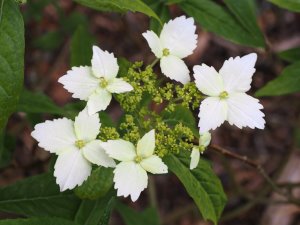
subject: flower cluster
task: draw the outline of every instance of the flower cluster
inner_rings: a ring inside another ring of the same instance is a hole
[[[260,111],[263,107],[258,100],[246,94],[249,89],[255,69],[254,67],[257,57],[255,53],[226,60],[219,72],[205,64],[193,66],[195,82],[191,82],[190,73],[188,68],[182,59],[192,54],[197,44],[196,28],[193,18],[188,18],[181,16],[165,24],[159,36],[152,31],[148,31],[142,34],[148,43],[152,51],[157,58],[155,62],[160,61],[161,72],[166,76],[176,81],[175,83],[158,80],[158,76],[153,72],[152,65],[144,66],[142,62],[137,62],[130,65],[126,73],[117,78],[119,67],[118,62],[113,54],[94,46],[91,67],[86,66],[74,67],[58,80],[74,97],[87,102],[85,109],[78,114],[74,121],[66,118],[56,119],[39,124],[35,126],[32,136],[39,142],[39,146],[50,152],[59,155],[54,167],[54,175],[61,191],[73,188],[83,183],[91,173],[92,164],[105,167],[113,167],[115,188],[118,196],[131,196],[132,201],[137,200],[143,190],[147,187],[148,179],[147,172],[154,174],[163,174],[168,172],[167,166],[162,159],[166,154],[176,154],[183,150],[191,151],[190,169],[196,168],[199,162],[200,157],[211,141],[210,131],[220,126],[225,120],[241,128],[247,126],[251,128],[264,128],[264,114]],[[199,142],[196,146],[193,141],[198,135],[190,127],[179,121],[174,124],[168,124],[163,115],[174,112],[179,106],[193,110],[199,107]],[[97,113],[106,109],[114,96],[125,112],[118,127],[103,127]]]

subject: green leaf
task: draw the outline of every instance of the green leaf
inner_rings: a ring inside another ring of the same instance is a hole
[[[58,48],[63,42],[64,38],[63,34],[59,31],[51,31],[37,38],[33,41],[33,46],[37,48],[48,51],[49,50],[53,50]]]
[[[255,95],[259,97],[262,96],[276,96],[288,94],[300,91],[300,61],[297,62],[285,68],[279,76],[273,80],[269,82],[263,87],[256,92]]]
[[[235,43],[253,47],[264,47],[264,42],[257,38],[257,36],[244,27],[245,20],[241,23],[236,20],[235,16],[230,13],[227,9],[210,0],[186,0],[179,3],[180,7],[190,16],[194,17],[195,20],[202,26],[209,31],[217,34]]]
[[[136,211],[129,207],[119,202],[118,203],[116,206],[116,208],[119,214],[120,214],[126,225],[142,225],[140,224],[147,225],[160,225],[158,213],[156,209],[151,207],[150,207],[143,211]]]
[[[195,137],[199,137],[199,132],[197,128],[195,118],[193,114],[188,108],[178,105],[177,105],[174,110],[174,111],[171,112],[165,111],[162,112],[163,121],[172,126],[174,126],[179,123],[181,123],[191,129],[195,136]]]
[[[71,43],[71,66],[78,66],[85,65],[89,66],[91,65],[92,53],[92,46],[94,42],[93,37],[91,36],[86,28],[82,26],[78,26],[78,27],[72,38]]]
[[[84,183],[80,186],[75,189],[75,194],[82,199],[96,199],[102,197],[107,194],[107,193],[110,189],[112,187],[113,181],[113,172],[112,168],[108,168],[100,167],[92,171],[92,173]]]
[[[163,2],[162,1],[152,0],[144,0],[145,3],[150,7],[151,7],[154,12],[160,17],[161,21],[163,24],[167,22],[171,19],[171,17],[168,6]],[[160,34],[162,28],[162,24],[160,23],[156,20],[152,18],[150,20],[150,30],[153,30],[156,34]]]
[[[189,195],[190,195],[198,207],[204,219],[208,219],[212,221],[216,224],[220,217],[226,203],[226,195],[225,195],[220,181],[213,171],[209,163],[201,159],[196,169],[190,170],[189,168],[190,158],[187,153],[183,153],[177,156],[171,155],[164,157],[164,161],[167,165],[170,171],[171,171],[177,176],[184,186]]]
[[[75,195],[70,192],[65,192],[61,193],[58,187],[52,174],[42,174],[44,175],[35,176],[28,178],[11,185],[4,187],[0,188],[0,211],[17,213],[26,216],[50,216],[61,217],[67,219],[73,219],[74,216],[80,203],[80,201]]]
[[[96,201],[86,200],[82,201],[82,202],[75,216],[75,217],[74,221],[82,225],[107,225],[109,221],[110,215],[114,205],[115,199],[114,195],[114,191],[110,191],[104,198],[99,199]]]
[[[298,61],[300,61],[300,47],[296,47],[298,48],[294,48],[283,51],[278,53],[278,56],[282,59],[287,61],[291,63]]]
[[[29,113],[47,113],[61,115],[66,115],[65,111],[62,107],[58,107],[48,96],[42,93],[38,92],[32,92],[28,90],[24,89],[20,97],[19,103],[17,107],[17,111]]]
[[[253,36],[257,41],[259,43],[261,43],[261,47],[265,45],[264,37],[257,23],[256,12],[256,8],[255,1],[253,0],[244,0],[240,1],[232,0],[226,0],[224,1],[226,5],[239,22],[240,22],[244,29],[248,30]]]
[[[24,25],[22,16],[17,5],[14,0],[0,0],[0,70],[0,138],[3,139],[4,128],[11,113],[13,113],[19,100],[19,96],[23,85],[24,61]],[[1,140],[0,145],[0,160],[4,152],[3,142]]]
[[[77,2],[83,5],[97,10],[104,11],[121,12],[125,13],[128,11],[136,12],[140,12],[150,17],[154,18],[161,23],[160,19],[152,9],[140,0],[132,0],[128,1],[120,0],[92,0],[94,1],[88,0],[74,0]]]
[[[288,10],[296,12],[300,12],[300,1],[298,0],[267,0],[270,2],[282,8],[288,9]]]
[[[60,21],[61,25],[61,28],[65,35],[66,34],[73,34],[77,29],[80,26],[87,28],[89,24],[88,20],[85,14],[84,14],[77,12],[73,12],[67,16],[63,16],[65,17]]]
[[[51,217],[40,217],[42,218],[38,218],[20,219],[16,219],[0,220],[0,225],[42,225],[80,225],[76,223],[69,220],[64,219],[60,218]]]

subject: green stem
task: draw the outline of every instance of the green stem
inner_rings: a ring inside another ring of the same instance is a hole
[[[158,58],[156,58],[150,65],[151,68],[153,68],[160,59]]]

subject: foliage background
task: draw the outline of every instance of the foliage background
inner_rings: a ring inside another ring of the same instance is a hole
[[[223,20],[228,16],[208,2],[216,2],[228,12],[237,1],[198,1],[198,8],[190,5],[192,1],[179,1],[180,8],[177,4],[167,6],[172,18],[180,15],[186,10],[203,22],[197,29],[199,37],[198,46],[193,55],[186,60],[189,66],[202,63],[220,68],[224,60],[232,56],[241,55],[256,51],[259,55],[251,92],[259,96],[270,95],[281,95],[277,97],[263,97],[261,100],[265,108],[267,126],[264,131],[247,129],[239,130],[225,125],[213,133],[213,142],[230,150],[258,161],[277,182],[284,187],[291,183],[296,183],[291,189],[296,197],[300,198],[299,186],[300,178],[299,170],[300,160],[299,150],[300,138],[299,123],[300,107],[299,94],[293,92],[300,91],[300,50],[300,15],[278,7],[266,1],[257,1],[257,20],[265,39],[256,26],[251,23],[251,13],[243,12],[235,14],[235,20]],[[131,61],[144,60],[149,63],[155,59],[141,34],[148,28],[149,18],[140,13],[116,13],[100,12],[80,5],[70,0],[40,1],[30,1],[21,7],[25,23],[25,85],[28,90],[43,92],[59,106],[63,106],[71,101],[71,97],[56,80],[71,67],[87,59],[81,55],[91,55],[91,49],[86,46],[96,43],[102,48],[113,52],[119,57],[124,57]],[[213,151],[207,151],[204,157],[211,160],[215,171],[221,179],[229,199],[220,223],[229,225],[242,224],[288,225],[299,224],[299,205],[289,204],[277,195],[273,191],[258,172],[239,161],[227,158]],[[45,172],[53,161],[48,153],[39,149],[30,135],[32,125],[52,117],[48,114],[40,114],[34,106],[43,103],[49,113],[72,115],[72,110],[55,108],[45,96],[38,98],[24,91],[17,109],[21,112],[13,114],[8,123],[5,139],[6,151],[0,166],[0,186],[5,186],[28,177]],[[156,199],[162,224],[210,224],[202,220],[196,207],[176,177],[170,176],[157,176],[155,180],[157,194]],[[144,220],[150,217],[155,221],[148,221],[147,224],[157,224],[155,211],[151,207],[138,216],[129,216],[134,212],[122,205],[118,205],[109,223],[130,225],[139,224],[138,218]],[[139,201],[135,203],[125,200],[135,210],[145,210],[150,200],[147,192],[143,192]],[[120,111],[116,103],[109,108],[109,113],[115,121],[120,117]],[[268,81],[285,74],[287,78],[283,78],[271,86],[261,89]],[[156,4],[150,1],[145,1],[153,8],[162,9],[163,0]],[[0,218],[16,218],[18,214],[0,213]],[[30,192],[38,192],[40,186],[34,187],[30,186],[24,188]],[[231,21],[238,21],[239,27],[232,33],[226,29],[231,25],[235,27],[237,22]],[[159,23],[152,18],[150,26],[159,30]],[[104,204],[100,202],[87,208],[101,209]],[[287,5],[290,10],[296,11],[300,9],[299,5]],[[159,16],[168,20],[168,12],[162,11]],[[73,48],[83,51],[76,54],[70,54]],[[30,100],[38,102],[31,106],[24,104]],[[297,47],[293,52],[283,52],[281,51]],[[2,193],[0,205],[7,200]],[[79,224],[83,220],[78,216],[76,220]],[[51,223],[59,224],[61,219]],[[202,13],[195,11],[201,7]],[[290,92],[294,94],[280,96]],[[56,190],[47,190],[52,194]],[[237,10],[243,8],[236,5]],[[90,205],[89,201],[83,204]]]

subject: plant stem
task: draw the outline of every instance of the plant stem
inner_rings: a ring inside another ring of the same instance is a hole
[[[153,68],[160,59],[158,58],[156,58],[150,65],[151,68]]]

